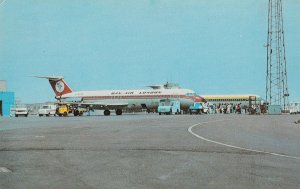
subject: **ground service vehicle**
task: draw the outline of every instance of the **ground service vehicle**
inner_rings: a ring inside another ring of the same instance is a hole
[[[159,101],[158,111],[159,115],[164,114],[165,114],[169,115],[174,113],[175,114],[180,114],[180,101],[176,100],[164,99]]]
[[[27,117],[29,113],[27,108],[15,108],[15,117],[23,116]]]
[[[189,107],[189,110],[190,114],[199,114],[203,113],[203,107],[202,103],[198,102],[195,102],[194,104]]]
[[[69,103],[63,103],[61,102],[57,104],[56,113],[59,116],[64,116],[64,117],[68,116],[69,113],[73,113],[74,116],[82,116],[85,111],[86,113],[87,109],[78,107],[79,106],[75,106]]]
[[[43,105],[38,111],[38,115],[41,116],[45,115],[46,116],[54,115],[55,117],[56,113],[56,105]]]
[[[56,109],[56,114],[61,117],[61,116],[65,116],[66,117],[70,111],[70,109],[68,105],[66,104],[58,104],[57,108]]]

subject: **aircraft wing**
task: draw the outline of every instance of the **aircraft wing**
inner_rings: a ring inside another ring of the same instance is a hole
[[[94,102],[86,102],[77,101],[73,102],[63,102],[70,105],[75,105],[75,106],[87,108],[92,109],[100,109],[98,110],[105,109],[122,109],[128,106],[128,103],[106,103],[100,102],[102,103]]]
[[[86,106],[87,106],[91,109],[120,109],[124,108],[128,106],[128,103],[96,103],[98,102],[92,103],[83,103],[85,102],[81,103],[81,105]]]

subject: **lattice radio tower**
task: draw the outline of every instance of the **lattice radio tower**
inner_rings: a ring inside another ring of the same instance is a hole
[[[282,4],[282,0],[269,0],[268,13],[268,32],[267,55],[267,63],[266,86],[266,98],[267,102],[271,105],[282,105],[283,110],[287,110],[288,100],[289,95],[288,90],[287,79],[286,58],[285,53],[284,32],[283,27]]]

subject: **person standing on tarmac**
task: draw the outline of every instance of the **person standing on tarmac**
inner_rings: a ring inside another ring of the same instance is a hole
[[[238,114],[241,114],[241,108],[239,103],[236,110]]]

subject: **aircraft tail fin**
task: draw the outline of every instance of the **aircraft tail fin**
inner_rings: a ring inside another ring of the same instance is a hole
[[[35,76],[33,77],[48,79],[51,86],[56,96],[61,96],[65,94],[72,93],[72,92],[71,88],[67,85],[62,76]]]

